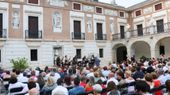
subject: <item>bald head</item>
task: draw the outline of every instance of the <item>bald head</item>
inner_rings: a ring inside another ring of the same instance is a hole
[[[114,77],[114,73],[112,71],[110,74],[109,72],[108,78],[110,78]]]

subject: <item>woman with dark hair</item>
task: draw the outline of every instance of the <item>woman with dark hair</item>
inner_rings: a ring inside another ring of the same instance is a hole
[[[27,93],[28,92],[28,88],[27,84],[24,84],[20,82],[18,82],[16,77],[11,77],[9,83],[8,91],[9,91],[8,95],[14,95],[19,94],[23,94],[23,95]],[[16,89],[15,91],[13,90]],[[13,91],[14,91],[14,92],[13,93]]]
[[[28,81],[28,87],[29,89],[28,94],[25,95],[39,95],[40,94],[38,89],[36,87],[36,83],[34,81],[30,81],[29,83]]]
[[[41,73],[38,77],[37,82],[39,85],[40,87],[40,91],[42,89],[45,84],[45,81]]]
[[[107,91],[110,91],[106,94],[109,95],[120,95],[120,93],[117,89],[117,88],[116,84],[112,81],[110,81],[107,86]]]
[[[67,88],[68,87],[72,87],[73,86],[71,82],[71,77],[69,76],[65,76],[64,81],[64,85],[63,86]]]
[[[154,83],[153,82],[152,75],[149,73],[148,72],[145,76],[145,80],[148,85],[149,85],[151,89],[154,88]]]
[[[163,95],[170,95],[170,80],[168,80],[165,82],[166,88],[166,93]]]
[[[94,80],[95,82],[94,77],[90,77],[89,80],[89,81],[86,86],[85,89],[86,92],[90,92],[93,91],[93,87],[92,87],[95,83],[94,84]]]
[[[160,80],[157,79],[158,77],[156,73],[154,72],[151,73],[153,79],[154,87],[158,87],[162,85],[161,84]],[[162,95],[162,90],[158,90],[160,91],[157,91],[156,90],[155,95]]]
[[[135,88],[136,91],[134,95],[151,95],[153,94],[149,94],[150,88],[150,86],[148,85],[149,84],[144,81],[140,80],[138,81],[136,81]]]

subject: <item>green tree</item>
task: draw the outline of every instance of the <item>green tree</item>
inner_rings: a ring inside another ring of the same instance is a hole
[[[28,61],[26,58],[18,58],[16,59],[11,59],[11,61],[10,61],[13,65],[13,67],[14,69],[22,71],[29,67],[28,64],[27,60]]]

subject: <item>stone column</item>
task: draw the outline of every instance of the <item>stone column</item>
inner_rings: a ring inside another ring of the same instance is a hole
[[[134,55],[132,55],[132,50],[131,46],[127,46],[127,57],[130,58]]]
[[[155,54],[160,51],[156,49],[155,46],[156,45],[150,45],[151,58],[155,57],[153,58],[157,57],[159,57]]]

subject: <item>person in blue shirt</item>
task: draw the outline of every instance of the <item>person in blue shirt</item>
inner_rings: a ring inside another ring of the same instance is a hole
[[[78,77],[74,79],[74,85],[75,85],[71,90],[70,88],[69,95],[77,95],[78,94],[85,93],[85,90],[83,86],[79,86],[80,82],[80,79]]]

